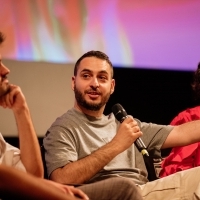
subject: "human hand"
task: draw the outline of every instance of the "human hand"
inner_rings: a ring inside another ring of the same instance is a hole
[[[74,187],[75,186],[70,186],[62,184],[49,180],[44,179],[44,180],[46,183],[51,185],[58,189],[62,192],[66,194],[68,194],[72,196],[77,197],[84,200],[89,200],[88,196],[82,191],[81,190]]]
[[[7,93],[1,97],[0,98],[0,106],[2,106],[4,108],[8,108],[14,110],[12,111],[17,111],[26,106],[26,101],[24,96],[19,86],[18,86],[11,84],[10,85],[9,89]]]
[[[123,151],[130,147],[135,141],[138,138],[143,134],[140,130],[140,128],[137,123],[132,116],[128,116],[119,126],[118,130],[114,138],[113,137],[113,141],[117,142],[119,148]]]

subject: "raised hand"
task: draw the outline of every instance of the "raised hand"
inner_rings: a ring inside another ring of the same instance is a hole
[[[26,106],[27,106],[25,98],[19,86],[18,86],[11,84],[10,85],[8,92],[4,95],[0,97],[0,106],[2,106],[4,108],[8,108],[14,110],[12,111],[17,111],[21,109]]]

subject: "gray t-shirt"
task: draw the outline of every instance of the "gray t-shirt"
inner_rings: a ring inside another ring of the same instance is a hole
[[[118,128],[119,122],[117,121],[112,113],[107,116],[103,115],[101,118],[97,118],[86,115],[72,108],[56,120],[48,130],[43,141],[44,147],[46,151],[45,157],[48,175],[49,175],[56,169],[62,167],[71,162],[76,161],[89,155],[94,151],[98,149],[112,140],[116,133]],[[110,162],[98,173],[91,179],[87,182],[93,182],[113,176],[120,176],[132,178],[137,184],[142,184],[147,182],[147,173],[143,157],[140,152],[136,149],[134,143],[131,147],[118,155]],[[141,138],[146,146],[149,152],[155,149],[159,150],[170,132],[174,128],[171,126],[167,126],[141,122],[137,119],[136,119],[143,134]]]

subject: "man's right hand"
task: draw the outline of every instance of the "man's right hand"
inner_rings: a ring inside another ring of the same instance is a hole
[[[132,116],[128,116],[120,125],[116,134],[112,141],[115,142],[117,142],[118,146],[118,149],[119,147],[121,151],[123,151],[129,148],[135,141],[138,138],[143,134],[140,130],[140,129],[137,123]]]
[[[13,110],[14,111],[18,111],[25,107],[26,106],[27,106],[25,98],[19,86],[18,86],[11,84],[10,83],[10,87],[8,92],[0,98],[0,106],[2,106],[4,108],[8,108]]]

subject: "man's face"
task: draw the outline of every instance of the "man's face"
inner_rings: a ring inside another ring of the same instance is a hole
[[[88,110],[97,111],[104,106],[107,102],[111,94],[113,93],[114,89],[115,83],[114,79],[111,78],[111,68],[109,64],[104,60],[99,59],[95,57],[85,57],[81,62],[78,68],[77,75],[78,76],[73,77],[72,82],[72,89],[73,89],[75,93],[75,97],[78,105]]]
[[[7,93],[9,90],[9,82],[7,78],[7,73],[8,75],[10,71],[9,70],[9,69],[4,66],[1,60],[1,54],[0,56],[0,97]]]

